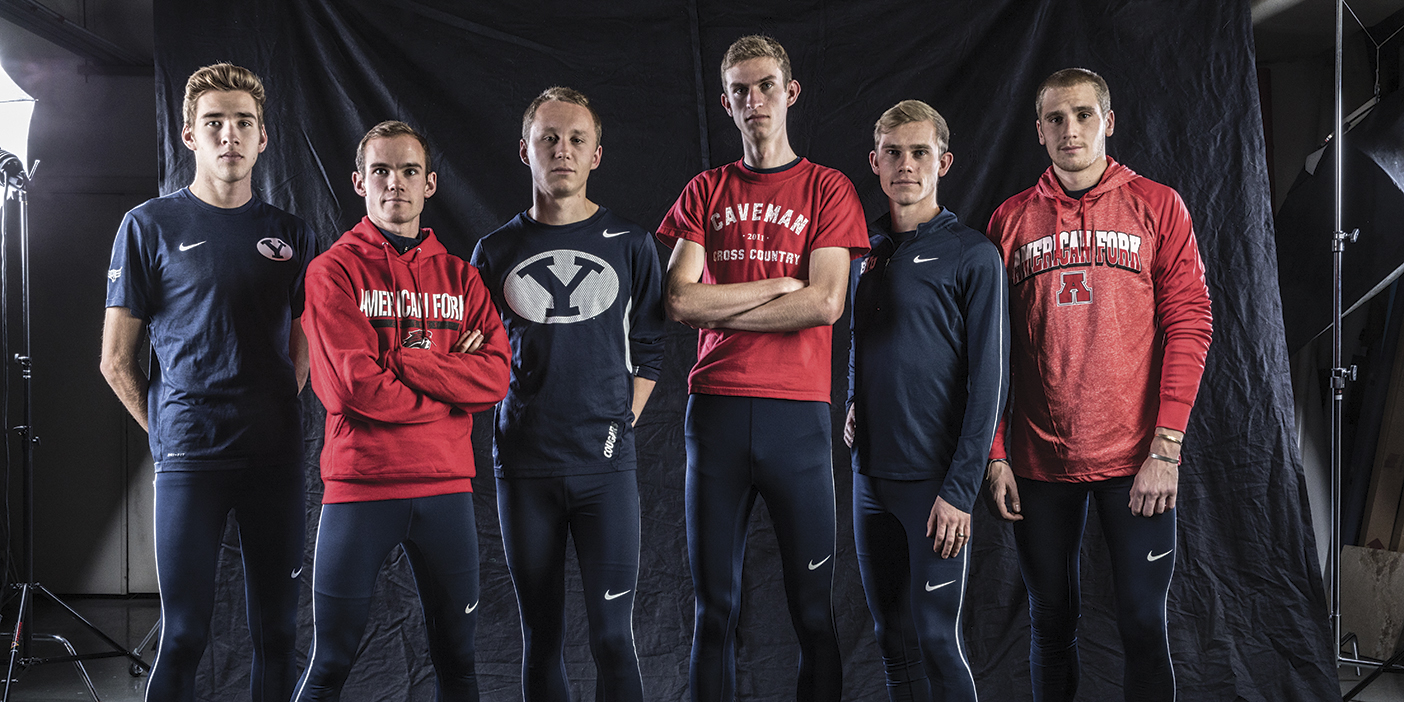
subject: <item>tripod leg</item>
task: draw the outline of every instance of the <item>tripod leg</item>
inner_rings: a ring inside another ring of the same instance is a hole
[[[145,670],[149,670],[149,665],[136,654],[107,635],[41,584],[36,583],[33,586],[50,599],[65,609],[69,615],[99,637],[113,650],[119,652],[131,660],[134,665],[138,665]]]
[[[12,639],[8,666],[2,700],[8,702],[11,686],[15,679],[17,664],[23,666],[21,647],[21,643],[24,632],[24,627],[28,624],[27,619],[28,610],[30,603],[30,585],[26,583],[20,586],[21,591],[19,608]]]
[[[101,702],[93,683],[81,660],[74,660],[72,663],[77,673],[85,684],[89,693],[95,702]],[[66,649],[70,656],[77,657],[78,653],[72,644],[64,637],[51,634],[34,634],[35,638],[59,643]]]
[[[1342,697],[1343,702],[1347,702],[1353,699],[1355,695],[1362,691],[1382,675],[1387,672],[1402,660],[1404,660],[1404,648],[1402,648],[1387,661],[1382,664],[1368,676],[1359,683]]]

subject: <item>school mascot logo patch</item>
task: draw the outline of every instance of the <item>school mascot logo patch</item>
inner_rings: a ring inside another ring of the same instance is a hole
[[[1092,300],[1092,292],[1086,280],[1086,275],[1084,271],[1064,272],[1061,276],[1061,287],[1057,296],[1057,304],[1061,306],[1090,304]]]
[[[274,261],[286,261],[292,258],[293,252],[290,246],[280,239],[269,237],[260,240],[257,244],[257,250],[265,257]]]
[[[556,324],[572,323],[588,320],[610,308],[619,294],[619,279],[617,273],[605,260],[584,252],[564,249],[544,252],[527,259],[513,269],[504,280],[504,297],[513,311],[523,318],[535,323]]]

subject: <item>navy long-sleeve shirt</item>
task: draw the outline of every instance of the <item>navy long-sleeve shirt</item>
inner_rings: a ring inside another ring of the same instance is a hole
[[[661,372],[663,351],[662,270],[651,232],[600,207],[594,217],[562,227],[543,224],[522,213],[480,241],[472,257],[502,316],[512,350],[510,387],[496,414],[493,454],[497,477],[553,477],[635,469],[631,403],[634,376],[656,381]]]
[[[1006,279],[1000,254],[984,235],[959,223],[955,215],[946,209],[913,232],[893,233],[888,215],[870,225],[871,253],[854,264],[849,402],[855,407],[856,435],[852,451],[853,469],[867,476],[895,480],[942,479],[941,497],[962,511],[971,511],[983,479],[989,448],[1008,393],[1009,330]]]

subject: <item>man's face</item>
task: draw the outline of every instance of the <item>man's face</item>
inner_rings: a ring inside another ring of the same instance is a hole
[[[930,120],[903,124],[881,135],[877,148],[870,154],[870,164],[874,173],[878,176],[883,190],[893,204],[906,206],[928,200],[935,201],[939,179],[945,175],[954,160],[950,153],[939,151],[935,126]]]
[[[1094,86],[1086,83],[1081,83],[1068,87],[1046,89],[1043,94],[1042,113],[1036,123],[1040,143],[1045,146],[1054,166],[1064,172],[1076,173],[1089,167],[1106,156],[1106,137],[1111,136],[1114,128],[1114,110],[1103,114],[1099,106]]]
[[[383,227],[414,222],[422,212],[425,200],[436,191],[436,173],[425,173],[425,153],[418,140],[408,134],[390,137],[375,138],[366,143],[364,154],[365,172],[353,172],[353,184],[357,193],[365,199],[367,214],[375,223]]]
[[[197,175],[206,175],[227,183],[234,183],[249,178],[258,156],[267,146],[267,135],[258,117],[257,103],[249,93],[242,91],[209,91],[200,96],[196,102],[195,123],[183,125],[182,140],[187,147],[195,153]]]
[[[588,109],[573,103],[552,100],[541,104],[538,108],[526,138],[520,142],[520,155],[523,162],[530,166],[534,184],[537,190],[559,198],[575,195],[585,189],[590,171],[598,167],[603,149],[597,142],[594,122]]]
[[[797,81],[784,82],[778,60],[768,57],[759,57],[737,63],[725,72],[722,104],[744,137],[754,142],[760,142],[784,129],[788,110],[798,97],[800,87]]]

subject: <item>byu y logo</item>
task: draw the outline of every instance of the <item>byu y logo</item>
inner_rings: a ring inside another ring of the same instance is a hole
[[[1076,272],[1062,272],[1061,277],[1061,287],[1057,296],[1057,304],[1060,306],[1090,304],[1092,296],[1091,288],[1087,285],[1085,270]]]
[[[265,257],[274,261],[286,261],[292,259],[292,251],[289,245],[284,242],[280,239],[268,237],[259,241],[257,245],[257,250]]]
[[[553,250],[531,257],[514,268],[504,282],[504,296],[511,309],[523,318],[536,323],[571,323],[587,320],[601,314],[613,304],[619,292],[619,280],[615,271],[606,261],[590,254],[573,250]]]

